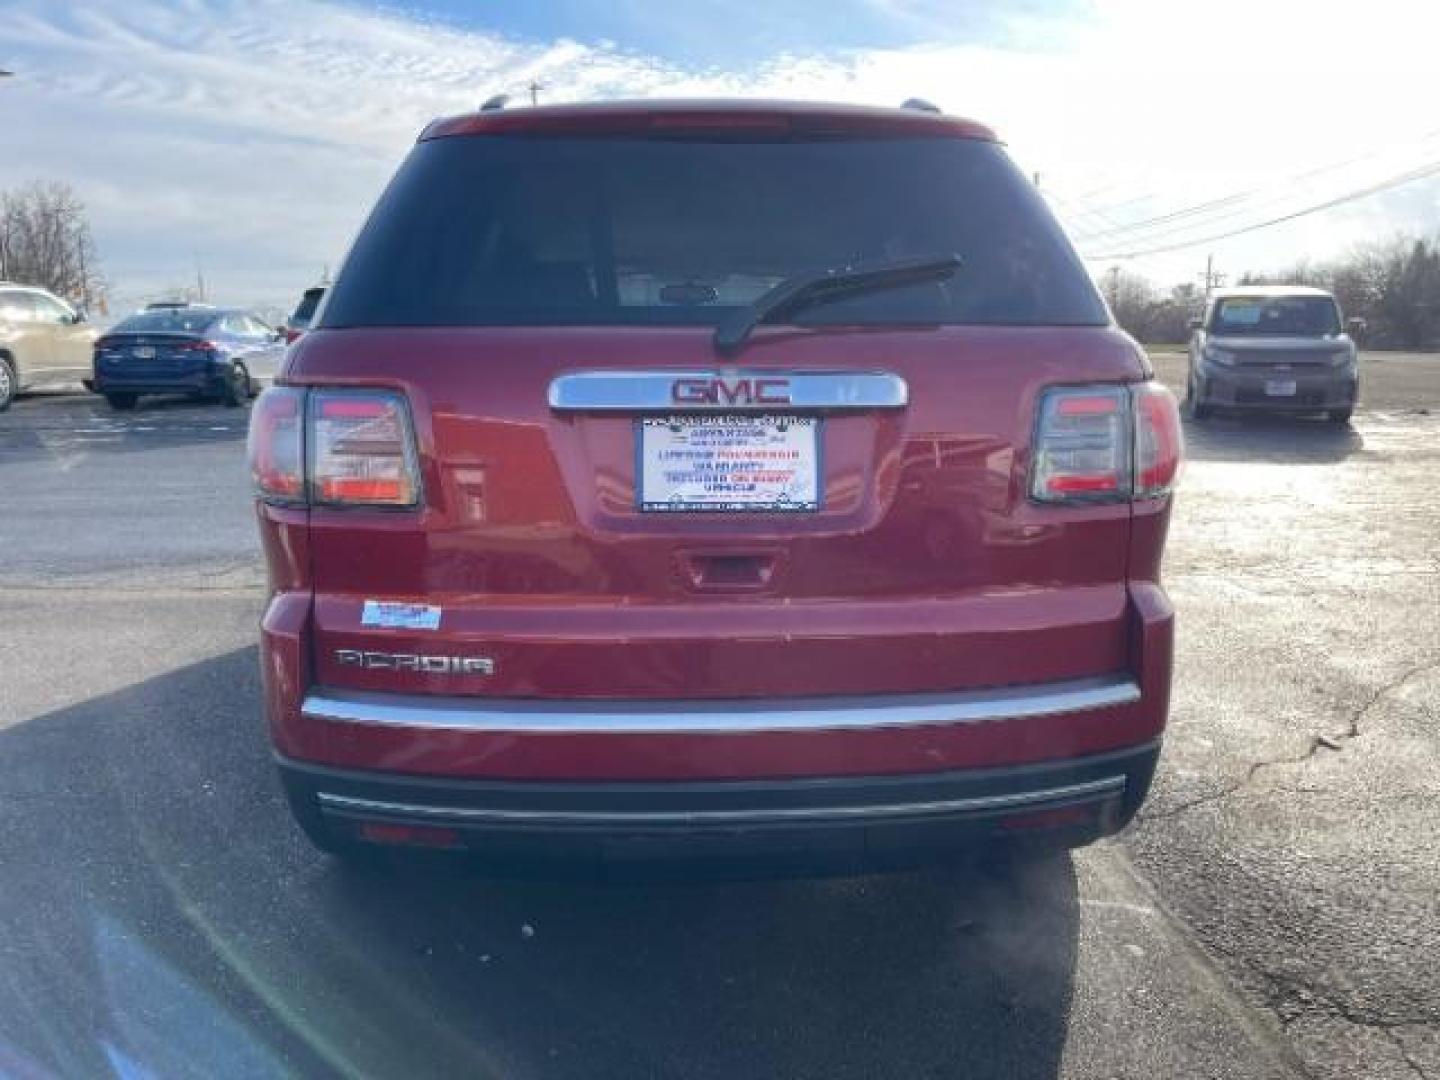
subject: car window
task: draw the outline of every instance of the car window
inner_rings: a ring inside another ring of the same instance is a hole
[[[325,292],[324,288],[313,288],[305,290],[301,300],[292,314],[289,321],[291,326],[298,327],[305,327],[310,323]]]
[[[34,307],[30,293],[11,290],[0,292],[0,318],[10,322],[30,322],[35,320]]]
[[[1100,325],[1108,320],[1093,286],[1032,186],[994,143],[952,138],[858,139],[752,142],[683,140],[485,137],[439,139],[417,147],[360,236],[321,316],[324,326],[606,323],[711,325],[796,273],[910,256],[957,253],[964,263],[951,280],[875,292],[808,309],[794,318],[802,323]]]
[[[1297,336],[1320,336],[1337,334],[1340,330],[1339,313],[1334,300],[1324,296],[1295,296],[1291,297],[1239,297],[1223,298],[1217,301],[1210,331],[1216,334],[1246,336],[1276,335]]]
[[[200,333],[217,322],[216,312],[208,310],[202,311],[179,309],[157,309],[136,314],[124,319],[113,328],[113,333]]]
[[[31,296],[37,321],[53,324],[67,324],[73,320],[73,311],[53,298],[40,293],[32,293]]]
[[[272,337],[274,333],[272,329],[253,316],[242,316],[243,323],[247,334],[258,339],[266,339]]]

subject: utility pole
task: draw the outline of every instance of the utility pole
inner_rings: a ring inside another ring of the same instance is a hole
[[[1206,268],[1202,276],[1205,299],[1208,304],[1214,289],[1222,286],[1225,282],[1226,275],[1221,272],[1216,272],[1213,265],[1214,261],[1213,254],[1207,256]]]
[[[542,83],[536,79],[532,79],[527,87],[530,95],[532,106],[538,106],[539,92],[547,87]]]
[[[90,298],[88,286],[88,275],[85,254],[85,245],[82,240],[77,246],[79,265],[81,305],[88,318],[90,311]]]

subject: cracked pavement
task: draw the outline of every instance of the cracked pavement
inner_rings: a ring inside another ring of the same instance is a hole
[[[1306,1070],[1313,1077],[1440,1077],[1440,754],[1440,506],[1430,493],[1440,460],[1440,357],[1386,358],[1367,370],[1366,403],[1351,433],[1302,422],[1224,419],[1186,427],[1191,457],[1172,527],[1166,578],[1179,613],[1175,694],[1165,756],[1142,821],[1121,840],[1141,871],[1224,970],[1277,1017]],[[1183,382],[1183,357],[1157,356],[1157,368],[1172,386]]]
[[[1142,819],[1121,838],[1039,865],[850,880],[630,887],[488,881],[445,869],[356,878],[311,852],[285,819],[259,730],[254,635],[262,578],[240,456],[244,414],[161,402],[119,420],[88,396],[25,399],[0,419],[0,626],[0,1075],[743,1076],[1041,1078],[1440,1078],[1440,735],[1440,506],[1432,492],[1440,454],[1440,357],[1367,357],[1365,403],[1350,430],[1307,421],[1221,420],[1187,430],[1191,453],[1167,552],[1167,582],[1180,614],[1174,706],[1162,767]],[[1170,385],[1182,383],[1180,357],[1155,357]]]

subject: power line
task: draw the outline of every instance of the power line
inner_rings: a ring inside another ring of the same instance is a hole
[[[1286,187],[1378,157],[1393,147],[1368,150],[1338,162],[1331,162],[1267,184],[1255,186],[1150,218],[1128,223],[1107,231],[1094,232],[1077,237],[1076,243],[1084,243],[1115,238],[1119,236],[1151,231],[1154,226],[1166,224],[1232,206],[1272,189]],[[1412,140],[1407,141],[1406,145],[1419,146],[1440,136],[1440,128],[1424,133]],[[1141,197],[1105,209],[1109,212],[1145,200]],[[1160,235],[1171,235],[1179,229],[1161,230]],[[1088,213],[1100,213],[1090,209]]]
[[[1421,179],[1440,173],[1440,162],[1432,162],[1411,171],[1293,212],[1243,227],[1207,236],[1135,251],[1085,256],[1094,261],[1130,259],[1176,251],[1231,238],[1287,222]]]

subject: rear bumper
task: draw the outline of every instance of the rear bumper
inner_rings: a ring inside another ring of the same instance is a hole
[[[225,381],[223,368],[171,376],[129,376],[105,372],[98,373],[92,381],[92,390],[98,394],[114,393],[161,394],[189,393],[194,394],[216,394],[223,388]]]
[[[695,782],[924,774],[1063,761],[1151,743],[1162,734],[1168,709],[1174,611],[1158,585],[1135,581],[1128,590],[1129,656],[1122,668],[1107,675],[940,693],[664,700],[552,699],[475,695],[381,693],[319,686],[312,665],[312,597],[307,590],[277,591],[262,622],[262,657],[267,717],[274,749],[286,759],[345,770],[464,780],[543,782]]]
[[[1079,844],[1117,830],[1134,815],[1148,788],[1168,710],[1174,611],[1158,584],[1134,581],[1128,586],[1129,658],[1124,670],[1104,676],[939,694],[627,702],[373,693],[317,686],[310,660],[312,597],[280,582],[262,623],[262,670],[272,739],[295,811],[312,834],[358,835],[365,824],[453,830],[453,842],[512,859],[604,860],[776,856],[786,869],[807,858],[873,864],[992,837],[1048,835],[1050,842]]]
[[[519,861],[612,862],[781,859],[784,863],[879,865],[910,862],[991,839],[1045,837],[1052,842],[1080,844],[1120,829],[1134,814],[1147,791],[1159,751],[1158,741],[1118,751],[1058,762],[926,774],[744,781],[645,783],[546,783],[444,779],[379,774],[322,767],[280,758],[281,774],[292,802],[318,815],[326,829],[363,840],[375,827],[418,826],[445,830],[444,843]]]

